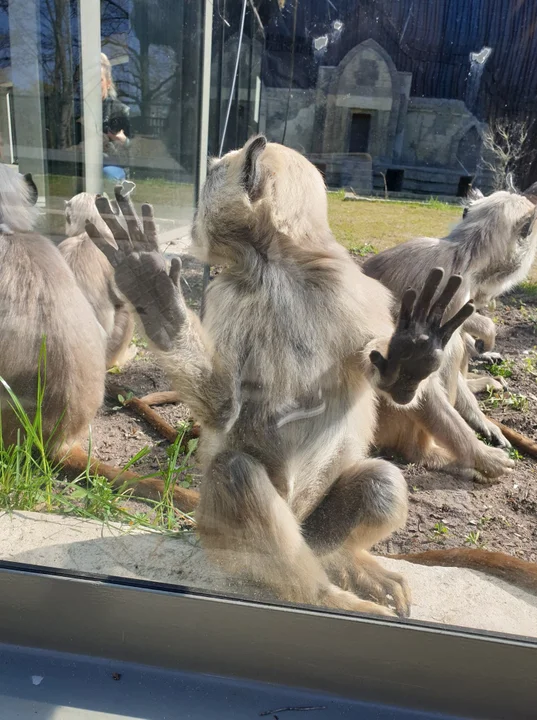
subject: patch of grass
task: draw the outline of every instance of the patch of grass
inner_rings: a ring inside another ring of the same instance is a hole
[[[393,202],[381,200],[377,202],[343,201],[344,191],[328,193],[328,202],[329,222],[337,240],[347,248],[358,247],[373,243],[378,252],[419,235],[441,237],[448,234],[452,226],[462,219],[462,209],[458,206],[452,206],[433,200],[421,203],[415,202]]]
[[[433,527],[433,535],[436,537],[446,537],[449,533],[449,529],[443,522],[439,521]]]
[[[481,530],[476,530],[468,533],[465,539],[465,543],[466,543],[475,547],[483,547],[483,542],[481,539]]]
[[[365,257],[371,254],[375,254],[379,251],[370,243],[366,243],[360,246],[353,245],[348,248],[349,252],[353,255],[356,255],[361,257]]]
[[[505,359],[505,360],[489,365],[487,369],[489,373],[493,376],[499,376],[505,378],[511,378],[513,375],[514,361],[510,359]]]
[[[514,460],[517,461],[522,460],[524,456],[516,449],[516,448],[513,447],[509,448],[509,457]]]
[[[517,289],[523,292],[525,295],[534,299],[537,299],[537,281],[533,280],[528,280],[521,283],[520,284]]]
[[[43,341],[39,359],[35,415],[30,417],[8,384],[0,376],[0,382],[9,396],[9,404],[16,416],[21,427],[15,443],[7,445],[4,440],[0,415],[0,509],[8,511],[22,510],[27,511],[56,512],[106,522],[116,521],[133,526],[169,533],[177,533],[193,525],[192,519],[173,506],[173,487],[178,482],[188,487],[191,483],[191,457],[197,446],[197,440],[190,440],[183,448],[186,426],[169,449],[167,461],[158,472],[140,478],[161,476],[166,490],[159,502],[144,500],[147,505],[147,513],[131,512],[126,505],[127,500],[136,499],[135,488],[124,486],[116,490],[105,477],[90,473],[89,466],[74,480],[68,481],[62,478],[60,465],[50,460],[47,443],[44,438],[42,409],[46,386],[46,349]],[[130,468],[150,452],[150,447],[144,447],[126,463],[124,469]],[[122,404],[128,399],[119,397]]]
[[[135,346],[141,349],[147,349],[148,345],[147,341],[144,338],[140,337],[135,333],[133,337],[132,342]]]
[[[488,397],[482,402],[488,408],[508,407],[518,411],[522,411],[528,408],[528,397],[519,393],[512,393],[504,391],[497,391],[491,388],[488,392]]]

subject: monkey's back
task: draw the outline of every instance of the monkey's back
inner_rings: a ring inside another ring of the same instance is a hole
[[[106,337],[72,272],[52,242],[36,234],[0,235],[0,375],[8,384],[30,416],[35,412],[39,358],[43,337],[46,344],[46,370],[42,367],[42,380],[45,384],[43,407],[43,428],[46,439],[57,424],[54,439],[70,442],[83,432],[92,420],[103,399],[104,391]],[[16,438],[17,422],[9,409],[9,398],[3,388],[0,392],[4,442],[11,442]]]
[[[260,460],[268,470],[273,483],[287,498],[298,518],[308,513],[315,498],[338,475],[349,456],[357,459],[366,455],[373,433],[375,410],[374,392],[367,380],[352,384],[344,366],[352,358],[358,364],[360,352],[373,337],[376,323],[388,337],[394,331],[390,315],[391,296],[380,284],[364,276],[351,259],[344,256],[313,269],[303,265],[284,272],[276,264],[267,268],[258,285],[246,291],[238,274],[226,271],[217,276],[207,291],[204,326],[217,351],[230,365],[241,369],[236,381],[240,389],[241,410],[225,441],[226,447],[238,451],[245,450]],[[221,448],[223,441],[204,429],[201,447],[204,464]],[[279,487],[282,482],[290,483],[287,488]]]
[[[81,289],[91,305],[96,316],[108,336],[112,334],[114,326],[115,310],[114,305],[110,297],[110,286],[113,281],[113,270],[107,259],[85,232],[83,234],[68,238],[58,245],[58,249],[71,269]]]
[[[401,244],[383,251],[369,258],[363,265],[363,270],[366,275],[379,281],[392,292],[397,300],[401,300],[406,290],[410,287],[422,287],[425,280],[431,270],[436,267],[442,267],[446,277],[455,274],[463,274],[463,284],[446,310],[445,319],[451,317],[470,298],[467,284],[468,278],[464,275],[466,268],[466,263],[460,262],[455,244],[443,239],[429,238],[424,237],[413,239]]]

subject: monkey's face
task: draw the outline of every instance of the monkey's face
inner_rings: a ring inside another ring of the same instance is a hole
[[[283,233],[294,242],[300,242],[300,238],[315,236],[313,230],[328,229],[326,192],[322,177],[316,168],[296,151],[274,143],[267,143],[265,136],[256,136],[248,141],[242,149],[227,153],[223,158],[211,162],[193,223],[192,236],[194,253],[202,260],[225,264],[235,261],[240,254],[252,250],[266,254],[269,235],[274,231]]]
[[[470,261],[475,270],[476,287],[474,297],[479,306],[486,300],[496,297],[515,285],[526,277],[533,262],[537,246],[537,207],[527,196],[499,190],[488,197],[473,201],[465,210],[463,220],[455,232],[456,240],[467,244],[471,255]]]

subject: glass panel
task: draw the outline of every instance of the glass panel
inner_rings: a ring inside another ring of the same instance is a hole
[[[176,0],[14,0],[0,5],[0,124],[5,198],[0,250],[0,311],[3,443],[0,447],[0,502],[6,510],[32,512],[0,517],[0,556],[7,559],[176,583],[227,594],[417,619],[535,637],[537,576],[535,453],[537,277],[535,273],[537,179],[534,64],[537,6],[532,2],[392,0],[217,0],[213,3]],[[135,256],[126,254],[125,205],[152,205],[156,231],[145,213],[145,246],[139,225],[130,224]],[[34,219],[14,190],[28,172],[38,212]],[[453,274],[446,296],[432,311],[432,298]],[[26,236],[33,224],[58,247]]]

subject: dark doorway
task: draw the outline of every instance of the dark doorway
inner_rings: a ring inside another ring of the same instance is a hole
[[[465,197],[468,195],[468,191],[470,190],[473,179],[473,176],[461,176],[459,180],[457,192],[457,197]]]
[[[371,115],[363,113],[352,113],[349,149],[349,153],[367,153],[369,148],[369,138],[371,122]]]
[[[386,172],[386,189],[391,192],[401,192],[403,188],[404,170],[388,169]]]

